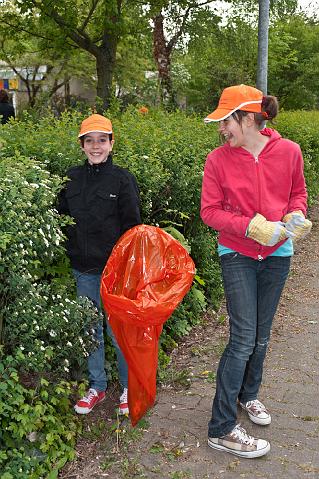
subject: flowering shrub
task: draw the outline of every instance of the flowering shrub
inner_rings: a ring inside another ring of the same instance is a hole
[[[63,245],[62,227],[70,221],[66,218],[61,219],[54,207],[57,193],[61,187],[62,182],[60,178],[49,174],[38,162],[18,155],[0,162],[0,210],[1,220],[0,245],[0,273],[1,329],[4,333],[6,351],[14,353],[19,350],[24,352],[22,364],[25,369],[36,371],[53,371],[57,374],[68,373],[71,359],[81,361],[88,355],[88,351],[96,346],[90,332],[99,316],[97,311],[88,300],[75,300],[75,289],[73,281],[69,275]]]
[[[92,333],[96,322],[100,317],[96,309],[87,298],[76,299],[75,285],[70,273],[63,246],[63,226],[70,223],[71,219],[60,217],[54,207],[56,196],[63,182],[58,176],[52,175],[38,162],[17,154],[0,161],[0,330],[4,344],[0,347],[0,459],[1,479],[18,479],[46,477],[48,472],[56,474],[66,461],[74,456],[74,447],[79,425],[72,412],[69,398],[73,390],[68,382],[61,383],[61,378],[69,379],[73,368],[78,368],[96,346]],[[23,385],[27,377],[30,387]],[[49,383],[44,377],[51,378]]]
[[[55,376],[69,376],[70,370],[84,367],[89,351],[95,348],[95,343],[91,333],[94,329],[94,318],[100,315],[87,298],[70,299],[67,295],[60,296],[62,292],[55,294],[55,287],[47,283],[38,284],[19,279],[18,284],[14,285],[16,278],[11,281],[12,290],[17,291],[15,298],[5,310],[6,316],[4,334],[7,347],[15,351],[19,350],[22,354],[20,356],[20,367],[28,371],[45,372],[54,372]]]

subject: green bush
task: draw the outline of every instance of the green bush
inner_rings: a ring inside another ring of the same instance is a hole
[[[68,457],[72,457],[76,425],[70,414],[69,396],[71,388],[65,383],[61,391],[58,386],[44,382],[43,376],[53,378],[53,372],[68,379],[73,360],[81,364],[94,346],[90,332],[98,318],[97,312],[88,302],[75,299],[75,288],[63,247],[63,227],[72,220],[59,217],[53,205],[68,167],[84,161],[77,139],[79,125],[85,114],[66,112],[59,118],[50,115],[36,119],[26,114],[23,120],[0,126],[0,215],[0,333],[5,329],[6,342],[4,352],[10,356],[0,358],[1,394],[0,406],[1,440],[0,466],[4,472],[0,479],[27,477],[39,477],[52,467],[56,472]],[[143,222],[163,227],[188,248],[196,264],[196,275],[193,286],[173,315],[166,323],[161,337],[160,364],[166,365],[168,359],[164,351],[170,351],[181,336],[188,334],[192,326],[198,322],[207,306],[218,307],[222,293],[220,269],[216,251],[216,234],[202,223],[199,216],[201,183],[206,154],[219,144],[216,125],[205,126],[201,118],[187,116],[181,112],[167,113],[156,109],[143,116],[135,108],[128,108],[125,112],[112,115],[115,134],[114,161],[130,170],[136,176],[141,192]],[[319,133],[316,126],[319,118],[319,112],[281,113],[276,127],[283,136],[299,143],[303,152],[310,205],[317,198],[319,190]],[[41,373],[42,380],[37,388],[24,386],[18,374],[25,373]],[[34,432],[38,442],[32,445],[27,437]],[[107,342],[107,360],[111,355],[110,343]]]
[[[279,115],[276,126],[281,134],[285,137],[297,142],[300,146],[303,153],[306,179],[310,205],[317,200],[319,192],[319,134],[318,129],[319,111],[297,111],[295,112],[284,112]]]
[[[0,461],[1,479],[47,477],[46,473],[59,469],[66,461],[74,456],[74,447],[78,426],[71,412],[69,397],[71,393],[71,387],[68,382],[60,383],[63,378],[69,379],[73,371],[84,364],[88,355],[96,346],[91,332],[100,316],[89,300],[76,298],[74,282],[69,273],[69,268],[64,249],[62,228],[72,220],[59,216],[54,208],[57,193],[63,184],[60,178],[49,173],[42,164],[18,154],[14,156],[0,159],[0,333],[5,342],[0,348]],[[29,385],[24,385],[21,376],[27,378]]]
[[[56,478],[59,470],[67,461],[74,458],[76,438],[80,430],[80,423],[71,410],[70,399],[73,389],[71,383],[63,382],[53,385],[44,379],[39,380],[35,387],[26,387],[21,383],[19,375],[19,367],[23,353],[19,352],[16,356],[5,356],[0,351],[0,479],[23,479]]]
[[[204,290],[209,304],[217,305],[220,297],[219,266],[213,253],[216,234],[203,225],[199,217],[200,193],[203,167],[206,154],[219,143],[215,127],[206,127],[202,120],[195,117],[188,117],[180,112],[168,114],[160,110],[151,111],[148,115],[142,115],[133,107],[116,117],[112,118],[115,134],[114,161],[120,165],[128,168],[136,177],[140,188],[143,222],[164,227],[173,226],[190,242],[192,256],[195,261],[198,275],[205,280]],[[81,163],[84,159],[77,140],[77,134],[82,117],[76,111],[74,114],[66,113],[59,119],[52,116],[38,119],[36,123],[27,114],[24,121],[12,123],[3,127],[1,157],[10,156],[17,150],[34,158],[52,173],[63,177],[71,165]],[[208,244],[203,255],[203,243]]]
[[[0,207],[1,221],[0,244],[0,302],[1,310],[0,333],[4,332],[6,353],[15,353],[18,349],[27,353],[22,366],[31,371],[54,371],[56,375],[68,373],[70,358],[78,358],[80,362],[95,345],[90,331],[98,318],[98,313],[88,301],[75,299],[75,286],[69,276],[63,245],[63,236],[61,228],[70,221],[60,217],[54,207],[57,192],[61,187],[62,181],[56,176],[52,175],[37,162],[18,155],[0,161]]]
[[[202,285],[197,284],[198,289],[204,292],[207,304],[217,307],[222,293],[219,265],[216,253],[216,234],[202,223],[199,216],[200,194],[204,162],[208,152],[218,145],[219,141],[216,125],[204,125],[202,118],[187,116],[181,112],[167,113],[160,110],[152,110],[146,115],[140,114],[136,108],[130,107],[123,113],[114,110],[112,114],[115,136],[114,161],[120,165],[126,167],[136,176],[141,192],[142,216],[144,223],[158,225],[164,228],[173,227],[186,239],[191,250],[191,254],[195,262],[198,276],[203,280]],[[59,119],[51,115],[40,118],[35,122],[31,116],[26,115],[24,120],[6,125],[0,130],[3,145],[0,155],[4,157],[12,155],[16,150],[37,159],[49,171],[62,177],[71,165],[81,163],[84,159],[77,140],[79,125],[85,115],[75,112],[66,112]],[[298,142],[301,146],[305,161],[305,169],[310,205],[318,195],[319,155],[319,136],[316,127],[319,112],[301,112],[285,113],[280,114],[276,127],[286,137]],[[187,295],[184,302],[190,301]],[[177,317],[177,311],[172,317]]]
[[[16,154],[37,160],[49,171],[63,177],[68,167],[80,162],[82,157],[81,151],[78,145],[77,140],[78,128],[83,116],[76,112],[71,113],[65,112],[58,118],[51,113],[36,120],[29,114],[25,112],[22,120],[8,123],[0,128],[0,157],[14,157]]]

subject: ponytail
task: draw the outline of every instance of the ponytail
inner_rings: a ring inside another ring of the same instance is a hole
[[[277,116],[279,108],[278,99],[274,96],[269,95],[267,96],[263,96],[262,100],[261,109],[262,109],[261,113],[255,113],[255,121],[256,123],[260,128],[265,120],[269,120],[271,123],[276,116]]]

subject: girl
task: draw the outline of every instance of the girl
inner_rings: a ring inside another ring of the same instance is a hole
[[[236,85],[225,89],[222,93],[217,109],[206,118],[205,122],[219,121],[219,131],[225,142],[208,155],[204,172],[201,203],[201,217],[206,224],[219,232],[218,250],[221,262],[223,280],[230,325],[229,341],[218,366],[216,390],[209,427],[208,443],[210,447],[243,457],[250,458],[262,456],[270,450],[270,445],[266,440],[252,438],[237,422],[237,403],[246,411],[251,421],[262,426],[270,424],[271,418],[269,411],[257,398],[262,378],[263,365],[271,330],[272,323],[289,270],[293,247],[292,239],[296,240],[304,236],[311,229],[311,222],[305,219],[307,196],[303,170],[303,160],[299,145],[281,137],[277,131],[269,128],[262,129],[265,120],[272,120],[278,113],[278,103],[274,96],[263,96],[262,92],[252,86]]]

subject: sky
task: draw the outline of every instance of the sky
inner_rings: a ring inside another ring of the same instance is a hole
[[[298,4],[301,9],[305,12],[311,14],[316,13],[318,17],[319,13],[319,0],[298,0]],[[227,11],[227,3],[225,7],[225,3],[222,0],[218,1],[218,0],[214,2],[214,7],[220,8],[222,10]]]
[[[304,11],[308,11],[312,12],[319,11],[319,1],[317,0],[298,0],[299,5]]]

